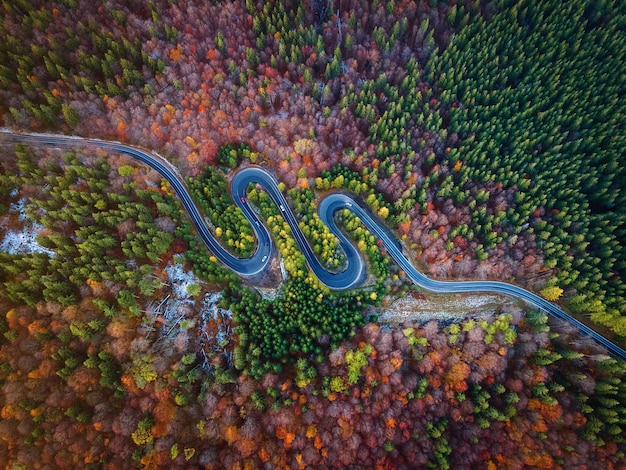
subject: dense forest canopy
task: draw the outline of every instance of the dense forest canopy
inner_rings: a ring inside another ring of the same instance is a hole
[[[179,167],[215,234],[235,255],[246,256],[255,249],[251,228],[227,192],[232,169],[258,163],[274,171],[320,261],[329,269],[341,269],[345,261],[336,241],[314,211],[323,193],[338,188],[355,193],[401,237],[409,254],[435,278],[503,279],[523,285],[622,338],[626,335],[626,197],[624,159],[626,19],[621,1],[364,1],[153,1],[22,0],[0,2],[0,125],[20,130],[54,131],[123,141],[160,151]],[[371,275],[363,288],[341,294],[326,290],[310,273],[279,210],[259,188],[250,186],[247,197],[271,231],[278,250],[270,271],[259,279],[243,281],[221,266],[198,239],[167,183],[131,160],[93,148],[60,150],[0,145],[0,457],[11,468],[100,467],[227,468],[620,468],[626,448],[626,367],[567,326],[508,302],[489,314],[476,309],[455,322],[377,324],[376,313],[411,289],[404,274],[351,213],[338,213],[338,221],[365,255]]]
[[[428,63],[436,75],[441,99],[440,112],[450,120],[446,130],[460,135],[460,142],[447,153],[448,165],[461,167],[450,179],[452,194],[472,181],[496,181],[516,188],[514,210],[489,212],[490,198],[485,200],[487,211],[472,213],[474,221],[483,227],[511,226],[516,234],[528,222],[540,240],[538,244],[546,257],[545,266],[556,269],[552,283],[567,291],[568,305],[575,311],[592,314],[592,319],[608,326],[621,335],[626,334],[626,204],[625,135],[623,125],[626,108],[626,84],[623,79],[626,45],[623,34],[617,33],[626,26],[624,16],[612,14],[610,2],[572,2],[565,6],[555,2],[522,2],[510,5],[488,22],[477,20],[459,32],[444,53]]]

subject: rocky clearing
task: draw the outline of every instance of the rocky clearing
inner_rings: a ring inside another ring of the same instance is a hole
[[[450,321],[456,321],[471,315],[487,315],[492,314],[500,307],[513,304],[518,305],[515,300],[504,296],[492,294],[426,294],[426,300],[416,299],[409,295],[404,298],[396,300],[384,307],[378,309],[377,315],[381,323],[398,324],[408,320],[423,323],[431,320]]]

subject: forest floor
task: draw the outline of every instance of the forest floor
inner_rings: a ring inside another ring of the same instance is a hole
[[[4,237],[0,242],[0,251],[13,254],[46,253],[52,257],[55,253],[51,250],[47,249],[39,245],[36,238],[43,227],[36,224],[30,224],[32,226],[21,231],[9,231],[5,232]]]
[[[483,316],[493,314],[500,307],[516,302],[515,300],[501,295],[481,293],[473,294],[461,293],[463,294],[427,294],[425,299],[416,299],[409,295],[401,299],[397,299],[388,305],[379,309],[378,316],[380,323],[398,324],[408,320],[423,323],[431,320],[446,321],[459,321],[467,316],[478,315]]]
[[[47,253],[49,256],[54,256],[55,252],[40,245],[37,241],[37,237],[44,227],[31,221],[26,214],[26,199],[20,199],[15,203],[10,204],[8,213],[4,217],[0,218],[0,251],[12,254]]]

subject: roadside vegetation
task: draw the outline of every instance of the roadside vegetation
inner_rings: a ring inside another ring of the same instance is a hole
[[[319,197],[329,190],[351,190],[400,237],[408,251],[437,279],[496,279],[516,282],[612,330],[620,338],[626,337],[624,149],[624,16],[619,2],[575,0],[564,5],[551,0],[429,1],[301,0],[198,2],[188,0],[108,1],[106,7],[86,0],[23,0],[0,2],[0,126],[113,139],[157,150],[179,167],[220,242],[241,257],[255,250],[251,227],[229,197],[226,173],[249,163],[272,168],[320,262],[333,271],[346,265],[336,239],[320,222],[313,210]],[[319,467],[398,468],[618,468],[626,460],[625,363],[607,357],[598,346],[555,320],[508,305],[488,314],[476,309],[460,322],[377,324],[376,308],[407,291],[404,275],[351,213],[340,212],[337,219],[367,259],[370,275],[364,288],[341,294],[328,291],[311,274],[279,210],[262,190],[251,186],[246,196],[269,229],[288,277],[274,299],[261,299],[256,289],[220,265],[199,240],[169,188],[156,173],[94,148],[70,151],[0,146],[0,234],[29,231],[38,243],[0,256],[0,455],[15,468],[98,467],[202,468]]]
[[[229,249],[238,257],[247,258],[253,254],[255,247],[255,239],[251,225],[242,212],[234,203],[231,197],[228,182],[223,174],[216,167],[207,167],[203,173],[197,178],[189,178],[187,182],[191,195],[214,227],[213,234]]]

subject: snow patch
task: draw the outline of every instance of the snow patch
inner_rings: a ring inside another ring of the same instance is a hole
[[[279,296],[281,292],[282,286],[282,285],[276,288],[265,288],[256,286],[255,288],[260,294],[263,299],[268,300],[273,300]]]
[[[174,297],[180,300],[190,300],[191,297],[187,290],[190,285],[201,283],[200,279],[191,271],[184,271],[181,264],[176,263],[168,265],[165,269],[167,273]]]
[[[42,246],[37,242],[36,238],[41,231],[46,228],[42,225],[32,222],[26,213],[27,200],[24,198],[20,198],[16,202],[12,202],[9,206],[9,213],[17,214],[18,220],[23,223],[24,228],[20,231],[7,230],[0,244],[0,251],[12,254],[21,254],[44,253],[51,257],[56,255],[54,251]],[[18,193],[18,189],[14,189],[9,195],[14,198]]]
[[[218,307],[219,302],[222,298],[222,292],[218,292],[214,293],[206,293],[202,300],[201,307],[199,314],[205,319],[212,318],[217,320],[218,316],[232,318],[233,314],[232,311]]]
[[[170,293],[160,300],[157,304],[153,303],[148,309],[155,316],[160,314],[164,321],[164,330],[167,335],[194,327],[199,320],[205,323],[212,318],[218,326],[218,331],[212,344],[217,347],[221,344],[227,344],[234,332],[224,319],[233,317],[232,311],[218,307],[219,302],[222,297],[222,292],[206,293],[199,302],[199,307],[194,298],[188,293],[187,288],[191,285],[203,283],[193,272],[184,270],[182,264],[174,263],[165,267],[171,289]],[[206,330],[203,335],[207,335]]]
[[[26,206],[27,202],[24,198],[20,198],[17,202],[11,203],[9,206],[9,213],[18,213],[18,220],[25,222],[30,220],[26,213]],[[16,196],[17,190],[13,190],[11,194],[12,197]]]
[[[170,292],[158,301],[151,301],[146,310],[149,312],[149,316],[157,317],[157,315],[161,315],[164,321],[164,327],[170,334],[176,326],[180,326],[180,322],[186,317],[195,302],[191,295],[187,291],[188,286],[202,282],[191,271],[184,271],[182,264],[174,263],[164,267],[169,279]],[[186,328],[179,329],[187,329],[192,326],[194,319],[185,323]]]
[[[512,299],[494,294],[459,294],[441,295],[427,294],[426,300],[419,300],[409,296],[395,301],[381,311],[378,315],[379,321],[391,323],[400,323],[406,320],[416,321],[420,323],[432,320],[447,321],[451,320],[457,321],[470,315],[486,315],[493,314],[498,307],[511,303]]]
[[[51,257],[56,255],[54,251],[44,247],[39,244],[36,239],[39,232],[46,227],[36,224],[29,224],[30,226],[24,228],[21,232],[7,231],[0,245],[0,251],[1,251],[11,254],[21,254],[44,253]]]
[[[218,350],[232,338],[234,332],[230,326],[224,321],[224,318],[232,318],[233,314],[231,310],[220,308],[218,304],[222,297],[221,291],[216,293],[206,293],[202,301],[199,316],[206,322],[211,318],[215,321],[218,327],[218,331],[215,335],[214,346]],[[206,330],[204,330],[204,334],[208,337]]]

